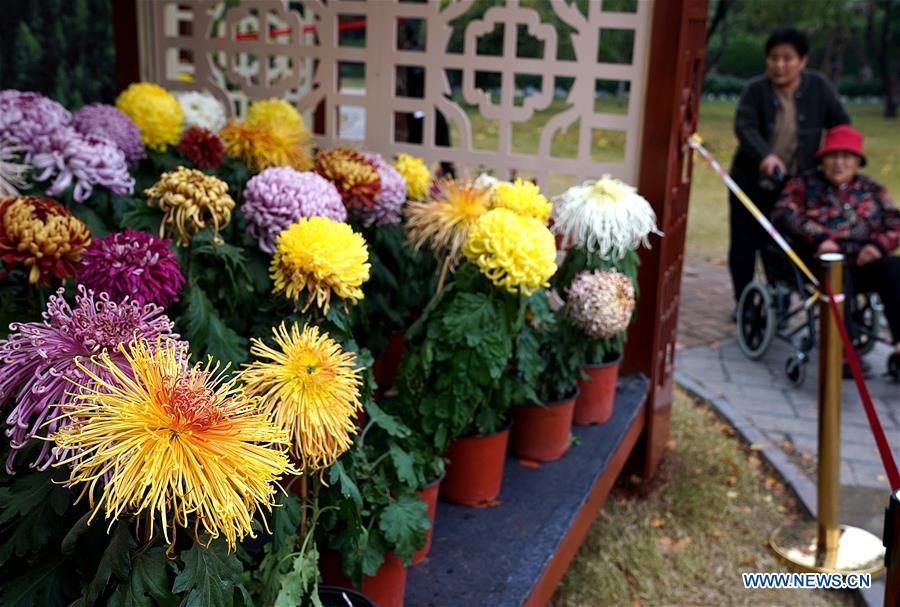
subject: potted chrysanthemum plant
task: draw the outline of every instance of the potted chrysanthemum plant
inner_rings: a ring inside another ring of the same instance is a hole
[[[587,355],[584,381],[580,382],[581,392],[576,402],[575,424],[602,423],[611,413],[611,405],[627,327],[632,318],[637,288],[638,256],[636,250],[639,245],[650,246],[649,234],[663,235],[656,229],[656,217],[651,205],[631,186],[608,175],[600,179],[572,187],[553,200],[552,229],[561,239],[567,255],[552,285],[566,301],[570,320],[583,327],[592,340]]]
[[[400,395],[395,409],[403,420],[432,441],[438,453],[445,451],[449,462],[440,493],[446,499],[467,505],[495,499],[499,491],[509,430],[508,411],[513,399],[513,382],[503,381],[511,365],[516,364],[514,344],[525,323],[528,298],[545,285],[556,270],[553,236],[540,220],[502,208],[496,208],[482,214],[468,231],[462,250],[465,260],[442,290],[437,293],[408,333],[408,350],[399,377]]]
[[[510,440],[510,450],[521,458],[543,462],[557,460],[566,453],[570,444],[570,435],[581,370],[585,360],[586,344],[583,332],[566,317],[565,309],[558,305],[558,298],[551,303],[550,293],[541,292],[541,297],[534,297],[529,301],[528,321],[515,343],[517,365],[509,380],[515,383],[516,397],[512,412],[513,423]]]

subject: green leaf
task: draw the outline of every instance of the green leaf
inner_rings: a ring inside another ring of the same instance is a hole
[[[54,561],[32,567],[23,575],[11,579],[4,575],[3,583],[0,587],[0,605],[7,607],[44,607],[48,605],[61,605],[66,603],[66,586],[74,580],[66,580],[67,575],[71,570],[71,564],[63,561]]]
[[[129,227],[138,230],[142,230],[155,234],[159,233],[161,223],[164,215],[158,208],[149,206],[145,200],[139,199],[128,199],[126,203],[124,198],[122,202],[121,212],[120,227],[124,228]]]
[[[485,329],[494,326],[497,322],[497,312],[491,301],[486,295],[479,293],[459,293],[445,309],[442,324],[445,338],[452,343],[458,343],[464,340],[471,347],[477,346]]]
[[[430,525],[424,500],[413,494],[407,494],[390,503],[384,510],[379,518],[379,528],[383,531],[388,542],[394,546],[395,553],[407,564],[415,552],[423,547],[425,543],[426,532]]]
[[[293,560],[292,567],[288,573],[279,576],[280,588],[273,607],[294,607],[307,604],[310,599],[313,605],[321,605],[318,596],[318,565],[319,555],[314,543],[310,543],[305,552],[297,554]]]
[[[378,406],[374,401],[369,401],[366,405],[365,409],[372,422],[384,430],[389,434],[397,438],[405,438],[411,434],[411,430],[393,416],[387,413]]]
[[[84,597],[85,605],[93,605],[98,598],[103,595],[110,580],[114,574],[120,581],[129,579],[131,571],[131,564],[130,551],[137,545],[125,523],[119,522],[111,536],[110,541],[103,553],[93,578],[88,585]]]
[[[75,204],[70,207],[70,211],[84,223],[88,228],[93,238],[101,238],[107,235],[110,231],[105,222],[95,210],[86,204]]]
[[[334,463],[329,469],[329,478],[331,483],[337,483],[343,496],[351,499],[358,509],[362,508],[362,497],[356,484],[348,474],[344,468],[343,463],[339,460]]]
[[[133,553],[131,564],[131,574],[128,579],[119,584],[109,601],[109,607],[145,607],[164,606],[177,604],[177,599],[170,591],[171,584],[168,576],[169,562],[162,547],[155,547],[142,552]]]
[[[286,545],[296,539],[296,534],[300,524],[301,514],[300,506],[297,499],[294,495],[290,494],[279,493],[276,499],[278,504],[273,510],[271,527],[272,529],[272,540],[273,550],[278,551],[282,546]]]
[[[207,549],[196,543],[187,551],[181,554],[185,567],[176,576],[172,589],[172,593],[188,593],[182,602],[185,607],[229,607],[233,605],[234,591],[240,584],[240,576],[243,568],[234,553],[228,554],[225,541],[213,541]]]
[[[187,289],[185,300],[185,310],[182,316],[187,328],[186,336],[193,346],[221,361],[237,365],[247,360],[248,356],[247,341],[224,323],[204,291],[196,284],[190,284]]]
[[[392,440],[389,445],[389,453],[399,479],[412,489],[416,489],[418,484],[418,477],[415,470],[414,461],[411,455],[405,451]]]
[[[62,535],[61,516],[66,510],[70,500],[66,490],[54,484],[49,473],[35,473],[19,477],[9,486],[0,488],[0,534],[4,539],[0,549],[0,564],[4,563],[14,555],[20,557],[35,551],[45,544],[55,532]]]

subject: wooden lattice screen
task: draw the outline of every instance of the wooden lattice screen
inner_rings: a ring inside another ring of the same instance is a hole
[[[226,103],[231,114],[240,117],[250,100],[278,96],[294,101],[307,119],[321,148],[349,145],[389,156],[403,151],[424,157],[429,163],[448,162],[471,173],[487,169],[503,179],[515,174],[536,178],[554,193],[575,182],[608,173],[634,183],[638,174],[652,3],[644,0],[530,1],[498,0],[494,4],[469,0],[247,0],[236,2],[213,0],[138,0],[142,77],[173,90],[206,89]]]

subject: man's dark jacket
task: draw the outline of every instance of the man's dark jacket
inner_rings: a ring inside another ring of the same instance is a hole
[[[731,175],[743,188],[754,190],[759,178],[759,166],[763,158],[771,153],[770,141],[779,107],[779,103],[771,82],[765,74],[749,80],[741,96],[735,118],[735,132],[740,144],[731,166]],[[822,129],[829,129],[837,125],[850,123],[850,119],[830,82],[817,72],[804,71],[801,76],[801,82],[794,94],[796,110],[798,145],[796,152],[798,175],[815,166],[814,156],[820,144]]]

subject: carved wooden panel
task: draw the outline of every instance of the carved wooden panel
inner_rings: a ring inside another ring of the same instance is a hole
[[[521,173],[562,189],[578,180],[610,173],[632,183],[637,182],[652,2],[644,0],[530,1],[498,0],[487,8],[470,0],[242,0],[138,0],[142,77],[174,90],[206,89],[227,104],[230,114],[240,118],[250,100],[278,96],[292,100],[304,114],[320,147],[350,145],[391,155],[401,151],[423,156],[429,163],[452,162],[473,172],[487,168],[502,178]]]

